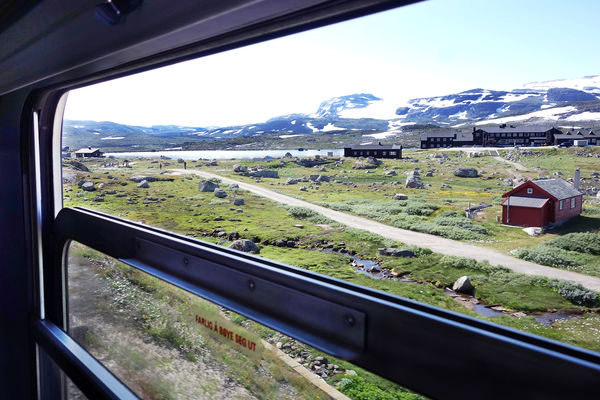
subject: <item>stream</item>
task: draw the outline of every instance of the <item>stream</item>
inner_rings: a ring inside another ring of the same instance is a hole
[[[527,314],[523,312],[511,312],[505,308],[500,306],[492,306],[483,304],[473,296],[465,294],[457,293],[449,288],[444,288],[444,294],[453,298],[454,300],[480,315],[488,317],[498,317],[503,315],[507,315],[519,318],[525,316],[533,316],[537,322],[550,327],[555,321],[564,319],[575,318],[580,318],[580,314],[575,313],[571,311],[562,311],[535,313]],[[348,257],[352,258],[351,266],[359,273],[379,280],[393,280],[408,283],[423,284],[407,278],[399,278],[393,275],[389,270],[380,268],[379,264],[375,261],[362,259],[358,257],[345,254]]]

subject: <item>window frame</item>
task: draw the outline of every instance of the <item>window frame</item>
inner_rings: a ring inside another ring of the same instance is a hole
[[[301,341],[310,342],[329,353],[350,359],[353,363],[426,395],[440,397],[459,390],[490,398],[543,393],[547,398],[597,393],[600,373],[600,355],[595,353],[448,311],[245,254],[89,210],[62,208],[62,192],[60,174],[60,139],[63,112],[67,90],[190,58],[189,49],[160,58],[141,61],[137,64],[61,83],[32,94],[23,112],[24,155],[33,154],[37,145],[39,157],[29,159],[29,189],[37,201],[30,211],[35,248],[41,250],[34,263],[34,283],[36,287],[37,307],[31,326],[36,345],[47,353],[89,398],[135,398],[127,388],[67,334],[65,247],[70,240],[77,241],[187,290],[201,290],[190,286],[189,277],[182,280],[177,266],[169,264],[165,258],[158,264],[151,264],[123,247],[123,237],[143,237],[152,249],[167,249],[166,254],[194,257],[200,262],[213,262],[219,269],[253,265],[252,279],[263,279],[286,294],[300,289],[314,298],[349,308],[365,315],[364,320],[356,319],[350,328],[365,326],[364,343],[358,352],[330,345],[332,340],[340,338],[341,330],[309,334],[301,329],[305,321],[289,321],[265,312],[261,317],[255,308],[237,311],[268,326],[280,329],[283,322],[291,326],[287,333]],[[58,389],[56,372],[38,368],[40,398],[53,397],[46,391]],[[235,42],[234,47],[273,38],[272,34],[262,35],[258,27],[252,40]],[[232,47],[214,44],[194,54],[194,58]],[[223,305],[227,299],[205,290],[202,297]],[[301,24],[301,30],[332,22],[331,18]],[[100,228],[117,235],[96,237],[88,233]],[[470,379],[457,379],[451,372],[470,370]],[[342,19],[370,13],[370,9],[343,15]],[[278,36],[292,32],[284,27],[277,31]],[[547,385],[548,380],[561,383],[560,387]],[[382,2],[389,8],[398,2]],[[474,363],[490,368],[473,368]],[[273,307],[278,305],[265,303],[260,306]],[[38,357],[38,364],[45,363]]]

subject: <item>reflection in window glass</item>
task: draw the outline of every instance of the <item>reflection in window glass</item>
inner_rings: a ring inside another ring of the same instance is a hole
[[[326,399],[330,395],[344,398],[342,394],[357,398],[417,399],[421,397],[344,361],[335,359],[308,346],[121,263],[77,243],[72,243],[69,249],[68,265],[69,305],[69,334],[143,399]]]

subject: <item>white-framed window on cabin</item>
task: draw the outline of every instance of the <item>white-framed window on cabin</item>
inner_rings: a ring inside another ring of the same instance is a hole
[[[563,205],[564,207],[563,203],[563,200],[560,200],[559,203],[559,210],[563,210]]]
[[[571,201],[571,208],[575,208],[576,202],[576,198],[572,198]]]

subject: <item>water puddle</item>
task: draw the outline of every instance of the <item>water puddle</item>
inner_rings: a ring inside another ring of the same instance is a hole
[[[537,315],[533,315],[537,322],[547,326],[552,326],[553,323],[558,320],[576,318],[580,318],[580,315],[574,313],[559,311],[554,312],[548,312]]]

